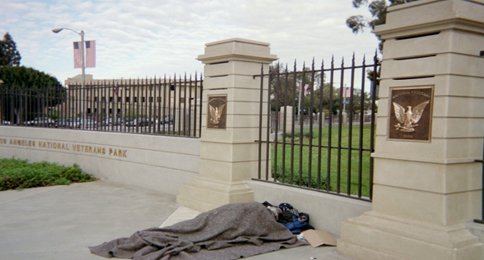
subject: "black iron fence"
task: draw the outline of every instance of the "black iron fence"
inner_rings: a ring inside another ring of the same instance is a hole
[[[484,224],[484,142],[483,145],[483,158],[480,160],[476,160],[474,161],[482,164],[481,171],[482,172],[481,179],[481,219],[475,219],[474,222],[482,224]]]
[[[376,53],[371,64],[367,64],[364,58],[358,66],[354,57],[347,66],[342,59],[340,66],[335,66],[334,57],[329,65],[321,63],[320,67],[316,67],[313,60],[311,67],[304,66],[299,72],[295,62],[292,71],[280,64],[271,67],[268,73],[261,70],[260,77],[269,79],[269,86],[264,85],[264,80],[261,81],[259,148],[259,171],[258,180],[299,187],[365,200],[372,200],[373,160],[370,155],[374,150],[375,122],[376,104],[380,65]],[[264,111],[271,111],[267,117],[262,116]]]
[[[84,130],[118,132],[196,137],[200,137],[201,131],[201,109],[203,89],[202,75],[193,77],[181,77],[126,80],[90,81],[83,88],[80,83],[70,84],[65,88],[54,90],[45,86],[41,88],[27,88],[18,86],[0,89],[0,124],[31,127],[44,127],[78,129]]]

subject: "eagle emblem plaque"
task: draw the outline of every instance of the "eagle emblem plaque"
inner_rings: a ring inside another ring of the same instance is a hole
[[[389,139],[399,139],[421,141],[430,141],[431,135],[431,128],[433,93],[433,87],[404,87],[400,88],[391,88],[390,102]]]
[[[212,128],[225,129],[226,127],[226,113],[227,97],[225,96],[209,96],[208,99],[207,123],[207,128]]]

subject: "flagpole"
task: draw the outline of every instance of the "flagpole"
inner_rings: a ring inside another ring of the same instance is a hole
[[[85,91],[85,54],[84,56],[85,50],[84,31],[82,30],[79,32],[75,30],[68,28],[64,27],[62,28],[58,28],[52,29],[53,34],[54,33],[58,33],[62,31],[63,30],[68,30],[80,35],[81,39],[81,57],[82,55],[81,62],[81,70],[82,76],[81,82],[82,86],[82,91]],[[79,104],[81,104],[81,109],[83,117],[83,121],[85,121],[85,113],[84,108],[88,105],[83,103],[88,101],[86,100],[85,100]]]
[[[84,32],[82,29],[79,34],[80,34],[81,38],[81,51],[82,61],[81,65],[82,67],[82,89],[85,90],[85,45],[84,36]]]
[[[57,33],[61,32],[63,30],[68,30],[73,32],[81,36],[81,55],[82,57],[81,62],[82,82],[82,86],[83,90],[85,87],[85,59],[84,55],[85,51],[84,31],[82,30],[79,32],[72,29],[63,27],[64,28],[58,28],[52,29],[52,32]]]

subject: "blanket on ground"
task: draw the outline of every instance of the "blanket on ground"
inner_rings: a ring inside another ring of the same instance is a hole
[[[273,251],[283,248],[294,247],[307,244],[306,240],[299,240],[285,227],[276,221],[270,212],[259,202],[248,203],[228,204],[201,214],[194,219],[183,221],[168,227],[158,228],[152,228],[136,232],[130,238],[120,238],[89,248],[91,253],[105,257],[111,257],[128,258],[149,260],[154,259],[172,260],[199,259],[236,259]]]

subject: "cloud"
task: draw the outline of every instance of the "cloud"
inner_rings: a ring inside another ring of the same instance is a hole
[[[317,0],[296,1],[282,0],[236,0],[178,1],[174,0],[160,1],[153,0],[137,1],[127,0],[123,1],[101,0],[91,1],[53,0],[49,1],[33,0],[15,0],[3,3],[0,12],[0,32],[10,32],[17,44],[24,65],[36,68],[52,74],[62,81],[79,73],[72,65],[72,42],[80,40],[79,36],[67,31],[54,35],[50,29],[57,27],[66,27],[85,31],[87,40],[96,40],[97,54],[97,68],[88,68],[86,73],[91,73],[97,78],[143,77],[157,75],[201,71],[203,65],[195,58],[203,52],[205,43],[233,37],[239,37],[268,42],[271,44],[271,51],[279,57],[280,61],[292,63],[294,59],[310,61],[313,57],[317,60],[328,58],[333,54],[337,57],[349,56],[354,52],[362,55],[372,53],[378,44],[375,37],[369,33],[355,36],[345,25],[345,20],[349,16],[363,11],[351,8],[351,1]]]

